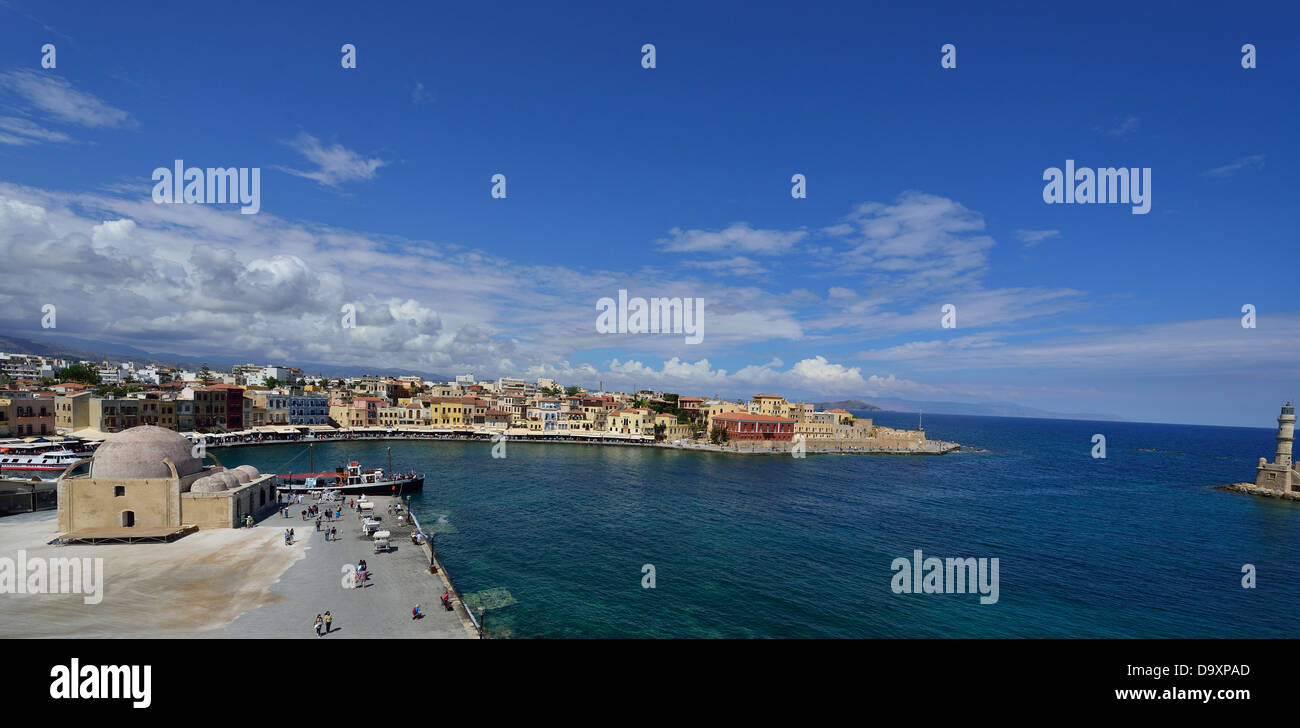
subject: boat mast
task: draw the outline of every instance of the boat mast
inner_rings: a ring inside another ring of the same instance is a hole
[[[387,447],[388,461],[388,467],[386,472],[390,478],[392,474],[391,455],[391,447]]]
[[[309,467],[308,472],[315,473],[314,464],[314,457],[313,444],[309,444]]]

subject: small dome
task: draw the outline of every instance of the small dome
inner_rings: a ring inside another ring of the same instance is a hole
[[[226,489],[236,488],[243,484],[231,471],[222,471],[210,476],[215,480],[222,483]]]
[[[227,472],[235,477],[239,484],[247,484],[251,479],[248,473],[237,468]]]
[[[202,471],[201,461],[193,456],[190,441],[175,431],[150,425],[145,425],[128,429],[113,436],[98,448],[92,457],[91,474],[92,478],[127,479],[168,478],[173,476],[164,459],[170,460],[181,478]]]
[[[261,477],[260,471],[252,465],[241,465],[233,469],[237,473],[243,473],[248,476],[248,480],[243,482],[255,480]]]
[[[227,489],[224,483],[212,476],[205,476],[194,481],[190,488],[190,492],[219,492]]]

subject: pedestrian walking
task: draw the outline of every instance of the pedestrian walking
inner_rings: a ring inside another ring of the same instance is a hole
[[[323,636],[322,629],[324,625],[324,621],[322,615],[318,614],[315,619],[314,624],[314,628],[317,635],[319,637]]]
[[[327,611],[324,615],[324,622],[326,635],[330,633],[332,629],[332,624],[333,618],[331,612]]]

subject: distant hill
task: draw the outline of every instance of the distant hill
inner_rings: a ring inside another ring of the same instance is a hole
[[[353,367],[306,361],[274,362],[254,358],[223,355],[200,358],[172,353],[149,352],[130,346],[99,341],[50,336],[44,341],[4,335],[0,335],[0,351],[19,354],[31,354],[52,358],[97,361],[107,360],[114,362],[128,360],[141,364],[153,364],[179,369],[198,370],[204,362],[216,370],[229,370],[230,366],[252,362],[264,364],[272,363],[299,367],[307,375],[319,374],[326,377],[355,377],[368,374],[379,376],[398,376],[421,373],[426,379],[445,382],[454,378],[443,374],[414,372],[403,370],[366,367]]]
[[[882,408],[865,402],[861,400],[840,400],[838,401],[816,403],[814,406],[820,411],[826,411],[832,409],[842,409],[848,411],[876,411]]]
[[[934,401],[919,401],[888,399],[876,399],[877,407],[871,408],[885,411],[913,413],[919,411],[926,413],[983,416],[1100,421],[1124,421],[1121,417],[1112,414],[1098,413],[1067,413],[1048,411],[1007,402],[966,403]]]

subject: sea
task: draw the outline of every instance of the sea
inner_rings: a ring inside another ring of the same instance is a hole
[[[1300,504],[1221,491],[1216,486],[1252,480],[1258,457],[1273,458],[1274,429],[926,414],[928,437],[961,443],[964,450],[943,456],[860,455],[752,456],[634,447],[506,442],[505,458],[493,458],[491,442],[419,441],[319,443],[314,448],[318,471],[354,460],[383,468],[391,446],[393,466],[425,472],[425,489],[409,500],[459,592],[479,608],[489,633],[496,638],[1186,638],[1300,637]],[[911,562],[917,549],[923,557],[998,559],[997,601],[983,604],[978,593],[897,593],[899,558]],[[264,471],[301,472],[307,465],[303,444],[225,448],[218,455],[228,466],[249,463]],[[881,425],[916,427],[915,414],[863,412]],[[1095,434],[1105,437],[1105,458],[1095,457]]]

